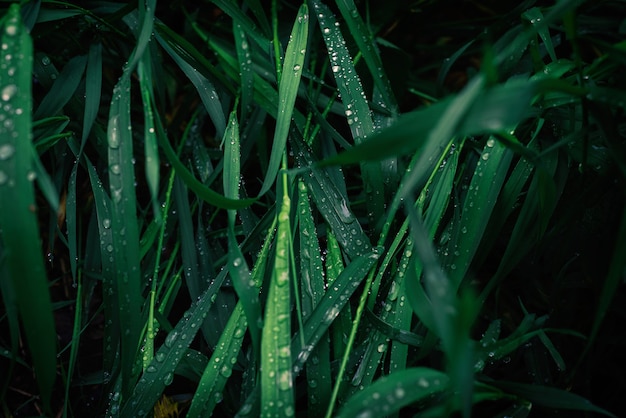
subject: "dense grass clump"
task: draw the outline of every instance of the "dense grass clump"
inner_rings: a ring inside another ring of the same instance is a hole
[[[626,172],[626,4],[622,1],[325,1],[73,2],[31,1],[1,4],[0,33],[0,375],[3,416],[93,416],[432,417],[621,416],[624,412],[624,277],[626,258],[626,213],[624,203]]]

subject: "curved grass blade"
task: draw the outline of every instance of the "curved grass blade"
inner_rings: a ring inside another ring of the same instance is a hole
[[[410,404],[425,400],[448,389],[449,380],[446,374],[436,370],[421,367],[412,368],[397,372],[379,379],[370,386],[352,396],[339,411],[336,418],[350,418],[384,416],[391,414]]]
[[[309,358],[313,350],[350,298],[380,256],[381,249],[377,248],[372,251],[353,260],[341,273],[328,289],[304,325],[301,338],[297,332],[292,339],[292,346],[294,355],[293,366],[294,372],[298,373]],[[302,339],[305,345],[301,346]]]
[[[229,199],[211,189],[195,178],[195,177],[180,160],[168,140],[158,114],[155,114],[158,141],[162,149],[168,160],[176,170],[177,175],[182,179],[186,186],[200,198],[208,203],[220,208],[227,209],[236,209],[249,206],[256,201],[253,199]]]
[[[174,49],[166,42],[161,42],[161,45],[172,58],[189,79],[195,87],[205,108],[211,119],[216,129],[216,135],[221,138],[224,134],[226,123],[224,112],[219,97],[215,88],[209,79],[191,65]]]
[[[43,99],[33,116],[34,119],[39,119],[44,116],[56,115],[73,97],[80,82],[88,61],[87,56],[77,56],[68,62],[56,79],[50,90]]]
[[[291,141],[299,167],[306,167],[310,169],[308,176],[304,176],[304,180],[313,198],[318,209],[331,228],[341,246],[351,259],[366,253],[372,248],[370,242],[357,219],[348,206],[348,199],[340,192],[338,187],[333,182],[327,169],[317,168],[315,159],[310,149],[298,135],[294,133]]]
[[[12,4],[5,16],[1,36],[3,48],[0,52],[0,75],[3,81],[0,92],[1,107],[0,112],[3,122],[0,126],[0,227],[4,258],[17,305],[21,317],[28,348],[31,354],[43,408],[49,412],[52,390],[56,376],[56,334],[44,263],[41,253],[32,174],[32,112],[31,76],[32,72],[32,41],[21,19],[19,4]]]
[[[226,326],[221,334],[215,350],[204,370],[196,391],[193,397],[187,416],[211,416],[216,405],[222,400],[223,396],[222,391],[227,381],[232,374],[232,369],[240,352],[247,324],[241,301],[236,306]]]
[[[300,8],[293,26],[286,52],[278,92],[278,110],[275,130],[268,168],[260,193],[261,195],[268,191],[274,183],[286,145],[288,135],[290,130],[292,117],[303,68],[308,36],[308,8],[305,3]]]
[[[358,9],[353,0],[336,0],[336,4],[348,27],[349,31],[352,35],[360,52],[364,59],[372,76],[374,83],[378,89],[381,96],[384,108],[389,109],[394,115],[397,111],[397,103],[391,85],[383,67],[383,63],[378,49],[365,23],[359,14]]]
[[[268,293],[261,344],[261,417],[293,416],[295,412],[293,380],[291,365],[291,323],[290,312],[291,308],[290,269],[291,246],[290,217],[291,202],[286,189],[287,185],[282,185],[285,189],[282,198],[282,202],[278,215],[278,228],[276,238],[276,251]],[[286,174],[282,181],[286,181]]]
[[[513,153],[501,143],[490,137],[487,141],[476,166],[462,210],[460,222],[456,223],[452,236],[444,253],[449,255],[441,260],[448,273],[448,277],[457,289],[467,272],[481,241],[502,186],[508,173]]]
[[[355,144],[362,143],[374,133],[374,125],[368,103],[360,80],[351,59],[337,20],[329,8],[318,0],[314,0],[313,4],[326,46],[329,54],[331,69],[341,96],[347,121],[352,133]],[[367,201],[369,221],[373,224],[384,215],[384,189],[383,178],[380,164],[370,163],[361,163],[361,169]]]
[[[121,410],[121,416],[146,416],[160,397],[164,389],[173,382],[175,369],[183,358],[196,333],[200,329],[213,302],[214,297],[223,281],[225,274],[221,274],[201,296],[197,301],[193,303],[172,331],[168,334],[163,343],[139,380],[132,393]]]

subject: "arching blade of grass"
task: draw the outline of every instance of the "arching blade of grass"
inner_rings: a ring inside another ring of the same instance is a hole
[[[333,182],[327,169],[316,167],[317,162],[310,149],[295,132],[292,136],[292,143],[299,166],[309,168],[310,172],[304,178],[305,183],[310,191],[316,205],[322,215],[331,228],[344,251],[352,258],[365,253],[371,249],[371,245],[357,218],[348,206],[349,199],[342,194]]]
[[[268,191],[275,182],[276,175],[285,149],[288,135],[290,130],[293,111],[302,73],[307,45],[309,20],[308,9],[305,2],[300,8],[293,27],[285,55],[278,91],[278,112],[276,120],[276,125],[268,167],[260,193],[261,195]]]
[[[355,144],[364,143],[374,132],[374,126],[368,103],[361,83],[347,48],[337,20],[329,8],[318,0],[314,0],[313,4],[330,59],[331,69],[341,96],[347,121],[352,133]],[[368,217],[371,223],[374,223],[382,217],[384,212],[384,191],[383,178],[380,164],[362,162],[361,166],[368,210]]]
[[[121,411],[121,416],[146,416],[161,395],[164,389],[173,382],[175,369],[183,357],[205,319],[214,297],[222,283],[226,272],[220,274],[207,290],[201,295],[200,299],[193,303],[181,320],[177,324],[173,330],[169,332],[163,344],[159,349],[134,388],[132,394],[126,401]]]
[[[351,296],[379,258],[381,252],[378,248],[353,260],[333,282],[332,287],[328,288],[325,294],[307,320],[302,331],[305,346],[301,346],[301,340],[299,333],[295,334],[292,340],[293,354],[293,365],[294,371],[299,372],[310,356],[313,349],[325,333],[346,304]]]
[[[166,42],[161,42],[162,46],[194,85],[200,97],[200,98],[213,122],[216,129],[216,135],[221,138],[224,133],[226,122],[224,114],[219,97],[215,88],[208,78],[207,78],[181,56]]]
[[[295,412],[293,381],[291,366],[291,319],[290,274],[291,243],[290,216],[291,202],[288,193],[287,177],[285,173],[282,180],[283,184],[282,201],[278,214],[278,226],[274,264],[270,281],[264,318],[261,345],[261,374],[260,378],[261,400],[261,417],[292,416]]]
[[[69,61],[56,79],[49,92],[44,98],[35,112],[32,118],[38,119],[45,115],[55,115],[71,100],[81,80],[87,64],[87,56],[78,56]]]
[[[442,261],[444,267],[447,271],[453,286],[458,287],[465,276],[481,241],[509,169],[512,156],[512,152],[491,136],[487,141],[478,161],[462,208],[460,222],[454,224],[452,235],[444,254],[448,254]]]
[[[525,20],[527,20],[541,38],[548,53],[552,62],[557,60],[552,39],[550,35],[548,24],[543,14],[539,8],[535,7],[535,8],[530,9],[523,13],[522,16]]]
[[[246,328],[252,326],[258,329],[262,329],[263,321],[260,316],[254,319],[254,325],[247,322],[243,307],[243,301],[240,300],[235,307],[224,330],[221,334],[214,351],[204,371],[193,399],[188,415],[193,416],[200,414],[210,415],[214,407],[221,401],[224,387],[232,372],[232,368],[236,362],[241,349]],[[274,222],[269,228],[252,273],[252,279],[257,290],[262,281],[262,274],[264,273],[271,246],[272,241],[276,228],[276,216]]]
[[[191,405],[187,413],[188,416],[211,416],[216,405],[222,401],[223,396],[222,392],[227,381],[232,374],[232,369],[240,352],[246,328],[248,324],[245,317],[241,301],[236,306],[226,326],[221,334],[215,350],[212,355],[205,369],[191,403]]]
[[[448,390],[449,380],[446,374],[436,370],[420,367],[407,369],[381,378],[365,389],[351,397],[339,411],[336,418],[376,417],[391,414],[410,404],[427,400],[435,395]]]
[[[195,177],[180,160],[169,142],[158,114],[154,114],[157,128],[157,138],[160,146],[168,160],[176,170],[177,174],[184,182],[186,186],[200,198],[208,203],[224,209],[235,209],[250,206],[256,199],[229,199],[211,189],[197,179]]]
[[[473,344],[470,338],[470,331],[478,311],[478,306],[474,297],[466,292],[457,297],[457,288],[446,275],[439,263],[429,235],[418,214],[413,211],[409,211],[412,233],[415,244],[416,253],[420,260],[413,259],[414,264],[408,267],[417,271],[423,268],[423,280],[428,297],[432,305],[432,312],[433,324],[438,335],[441,339],[442,348],[446,355],[447,365],[452,388],[458,395],[464,416],[469,416],[471,409],[474,359]]]
[[[36,211],[32,173],[32,145],[31,141],[32,125],[32,110],[31,80],[32,66],[32,41],[20,17],[20,7],[13,3],[5,16],[1,36],[3,48],[0,52],[2,85],[0,92],[2,124],[0,124],[0,225],[2,244],[2,257],[7,266],[8,276],[22,322],[28,348],[30,352],[44,410],[50,412],[51,395],[56,375],[56,334],[44,263],[41,250]]]
[[[388,78],[386,73],[383,67],[383,63],[377,46],[365,23],[359,14],[358,9],[353,0],[336,0],[336,3],[360,51],[372,76],[373,81],[380,93],[384,107],[394,114],[397,112],[397,103]]]

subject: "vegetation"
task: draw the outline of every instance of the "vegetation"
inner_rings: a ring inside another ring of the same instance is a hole
[[[257,416],[268,417],[617,416],[624,413],[624,316],[626,135],[626,3],[620,0],[507,2],[359,0],[163,2],[31,1],[1,3],[0,106],[0,382],[3,416]]]

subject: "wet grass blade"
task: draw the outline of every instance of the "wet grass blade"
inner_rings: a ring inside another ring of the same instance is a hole
[[[173,382],[175,369],[182,359],[205,319],[208,311],[221,284],[225,275],[220,275],[197,301],[193,303],[181,320],[177,323],[173,330],[168,333],[163,344],[159,349],[134,388],[132,394],[128,399],[120,412],[121,416],[146,416],[162,394],[164,389]]]
[[[228,267],[229,273],[248,323],[251,324],[250,333],[254,348],[257,353],[260,346],[260,330],[257,319],[261,317],[261,306],[258,295],[258,290],[253,280],[245,258],[241,250],[235,234],[235,225],[238,211],[230,209],[228,213]],[[241,179],[240,173],[241,163],[239,129],[235,109],[230,114],[229,121],[224,139],[224,162],[223,183],[225,196],[231,199],[238,199]]]
[[[339,411],[336,418],[347,418],[383,416],[393,413],[410,404],[426,400],[448,389],[449,380],[446,374],[437,370],[420,367],[403,370],[381,378],[368,387],[351,397]]]
[[[294,359],[293,365],[294,371],[299,372],[310,357],[312,351],[328,329],[359,285],[371,269],[380,256],[380,249],[376,249],[364,255],[358,257],[349,264],[333,282],[331,287],[329,287],[321,300],[304,325],[302,332],[305,345],[301,346],[301,339],[299,333],[295,334],[292,340]]]
[[[348,205],[349,200],[339,189],[332,180],[327,169],[316,167],[317,160],[313,157],[312,151],[295,133],[292,138],[292,143],[299,166],[309,168],[310,172],[304,178],[305,183],[310,191],[317,208],[331,228],[344,251],[352,258],[365,253],[371,249],[371,245],[360,223]]]
[[[355,144],[360,144],[366,141],[375,131],[370,109],[364,90],[353,63],[337,20],[329,8],[318,0],[314,0],[313,4],[330,59],[331,70],[336,82],[339,93],[342,99],[344,110]],[[363,177],[364,188],[366,193],[369,220],[373,223],[382,217],[384,212],[384,191],[383,178],[380,164],[370,163],[361,163],[361,170]]]
[[[278,91],[278,110],[274,135],[268,168],[260,193],[263,194],[271,188],[275,181],[285,148],[291,125],[292,116],[302,73],[307,45],[309,21],[308,8],[304,3],[300,8],[293,27],[285,55]]]
[[[140,6],[140,20],[136,45],[118,82],[113,89],[107,128],[109,182],[112,204],[111,210],[113,235],[113,247],[111,252],[115,260],[115,272],[118,292],[120,321],[124,324],[125,330],[121,335],[121,352],[122,390],[126,395],[131,388],[133,377],[141,330],[141,317],[140,310],[143,303],[141,292],[141,279],[139,243],[139,227],[137,221],[137,198],[135,192],[135,183],[134,164],[129,156],[133,156],[133,141],[131,123],[130,89],[131,75],[142,56],[150,39],[153,25],[155,2],[152,0]]]
[[[78,56],[69,61],[56,79],[52,87],[35,112],[33,116],[34,119],[39,119],[44,115],[49,116],[54,115],[61,111],[64,106],[72,99],[81,80],[87,64],[87,56]]]
[[[491,136],[487,141],[478,161],[469,187],[467,196],[463,205],[460,222],[456,224],[447,248],[443,253],[449,255],[441,261],[448,272],[448,276],[457,289],[466,274],[478,248],[507,175],[512,157],[512,152]]]
[[[261,345],[261,374],[260,378],[261,392],[261,417],[289,417],[295,414],[293,379],[291,364],[291,317],[290,277],[291,240],[290,221],[291,201],[287,192],[286,175],[283,175],[283,185],[282,202],[278,214],[278,225],[274,263],[271,275],[264,318]]]
[[[56,337],[45,267],[41,252],[32,178],[31,107],[32,41],[20,17],[20,7],[13,3],[5,16],[1,36],[3,48],[0,52],[2,85],[0,92],[2,123],[0,127],[0,225],[3,255],[22,322],[28,348],[31,354],[43,408],[50,413],[50,402],[56,375]]]
[[[150,49],[147,49],[138,64],[138,74],[144,113],[144,132],[145,174],[153,205],[153,211],[156,217],[160,217],[160,211],[158,202],[160,167],[160,162],[152,104],[154,101],[152,88],[153,84]]]
[[[323,273],[322,256],[316,227],[309,199],[308,190],[301,178],[298,182],[298,213],[300,252],[300,287],[302,303],[302,318],[305,322],[320,302],[325,291],[325,285]],[[310,416],[317,414],[316,410],[321,405],[326,405],[331,397],[330,385],[324,384],[331,381],[330,350],[328,338],[321,338],[311,355],[318,361],[307,363],[306,374],[308,385],[308,401]]]
[[[359,50],[363,57],[372,76],[373,81],[379,91],[385,108],[392,112],[392,114],[397,113],[397,103],[387,75],[383,67],[383,63],[377,46],[366,24],[358,13],[358,9],[353,0],[336,0],[336,3],[349,29],[350,33],[353,37]]]
[[[229,209],[235,209],[250,206],[256,199],[228,199],[221,194],[216,192],[198,180],[194,175],[180,160],[166,136],[165,131],[158,115],[155,115],[157,126],[157,138],[160,146],[168,160],[176,170],[178,176],[182,179],[186,186],[200,198],[205,201],[220,208]],[[188,132],[185,133],[185,137],[188,133]]]
[[[232,374],[232,370],[237,361],[246,331],[247,323],[242,306],[240,301],[236,306],[226,326],[221,334],[215,350],[205,368],[187,414],[189,416],[211,416],[215,407],[223,398],[223,390],[227,381]]]

